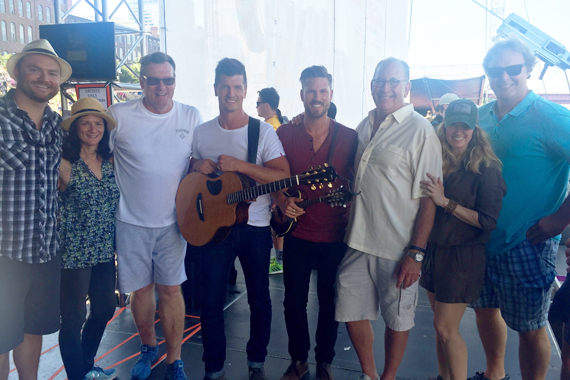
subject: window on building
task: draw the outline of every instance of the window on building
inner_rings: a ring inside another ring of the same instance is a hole
[[[10,27],[11,31],[11,40],[12,42],[16,42],[16,27],[15,23],[11,23]]]
[[[47,23],[51,23],[51,11],[49,7],[46,7],[45,9],[46,17],[46,21]]]
[[[4,13],[6,12],[5,7],[5,0],[0,0],[0,12]]]
[[[30,43],[33,39],[33,30],[31,26],[28,26],[27,30],[28,34],[28,43]]]
[[[13,15],[14,13],[15,15],[14,4],[14,0],[9,0],[9,13]]]
[[[119,48],[119,58],[122,59],[123,57],[123,48]]]
[[[7,26],[5,21],[1,21],[1,29],[2,39],[3,41],[7,41]]]
[[[21,24],[19,27],[19,36],[20,42],[21,44],[25,44],[25,38],[24,25]]]
[[[31,9],[31,3],[28,1],[26,4],[26,16],[29,20],[30,19],[32,18]]]
[[[18,0],[18,13],[20,17],[23,17],[23,2],[22,0]]]
[[[41,4],[38,4],[38,19],[39,21],[43,21],[43,8]]]

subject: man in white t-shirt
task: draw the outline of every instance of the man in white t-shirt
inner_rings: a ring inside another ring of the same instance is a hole
[[[377,65],[371,84],[371,91],[376,107],[357,127],[358,145],[355,159],[356,173],[353,190],[361,195],[353,198],[345,242],[349,247],[338,269],[336,311],[335,320],[345,323],[363,369],[359,380],[394,380],[406,348],[409,332],[413,326],[418,293],[418,280],[427,242],[433,225],[436,207],[431,198],[422,193],[419,181],[428,179],[426,172],[443,179],[442,169],[441,144],[431,124],[413,109],[413,105],[404,103],[411,88],[408,63],[395,58],[387,58]],[[373,353],[374,336],[370,320],[377,320],[379,309],[386,326],[384,340],[385,358],[382,376],[378,376]]]
[[[171,57],[163,53],[156,52],[142,58],[140,84],[143,90],[144,98],[114,105],[107,111],[117,122],[117,128],[112,131],[111,138],[116,176],[121,195],[116,216],[116,239],[118,263],[118,279],[120,291],[131,294],[131,312],[141,339],[141,355],[131,371],[131,379],[146,379],[151,374],[151,365],[158,355],[158,347],[154,324],[156,307],[155,287],[159,296],[159,312],[166,343],[166,379],[185,379],[181,351],[185,309],[180,284],[186,280],[184,265],[186,244],[178,228],[175,209],[175,198],[178,185],[188,171],[191,155],[192,139],[195,127],[203,122],[196,108],[173,101],[175,86],[175,64]]]
[[[203,301],[201,321],[206,379],[225,379],[224,364],[226,352],[223,309],[226,296],[229,273],[236,256],[240,259],[245,278],[250,309],[250,338],[247,344],[247,358],[250,380],[266,380],[263,368],[271,329],[271,304],[267,271],[269,265],[272,242],[269,224],[271,200],[267,194],[257,198],[249,208],[249,222],[245,225],[235,226],[223,242],[211,242],[202,247],[202,277]],[[247,92],[247,79],[244,65],[235,59],[224,58],[217,64],[214,87],[219,104],[220,115],[196,128],[192,145],[192,170],[208,175],[231,171],[243,173],[261,185],[289,177],[290,171],[280,140],[270,124],[261,121],[255,165],[248,162],[248,116],[243,110],[242,104]]]

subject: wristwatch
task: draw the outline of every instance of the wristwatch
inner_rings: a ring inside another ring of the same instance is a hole
[[[415,262],[421,262],[424,258],[425,254],[414,249],[411,249],[407,251],[407,255],[412,258]]]

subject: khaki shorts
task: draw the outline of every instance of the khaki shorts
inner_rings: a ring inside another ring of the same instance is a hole
[[[338,270],[336,287],[337,293],[335,319],[340,322],[347,322],[365,320],[377,320],[379,309],[387,327],[395,331],[409,331],[414,325],[414,319],[418,296],[418,281],[406,289],[396,287],[397,279],[394,274],[398,267],[399,262],[378,257],[349,248]]]

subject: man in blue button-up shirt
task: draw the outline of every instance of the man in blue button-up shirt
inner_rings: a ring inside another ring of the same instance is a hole
[[[503,370],[507,335],[507,325],[519,333],[520,339],[519,355],[522,380],[545,379],[550,359],[550,344],[546,330],[551,285],[556,274],[555,263],[561,232],[570,222],[570,198],[566,198],[570,169],[570,111],[537,95],[527,87],[527,82],[536,60],[527,47],[515,38],[496,43],[486,55],[483,65],[497,100],[479,108],[480,125],[491,137],[493,148],[503,164],[503,175],[507,185],[507,191],[497,225],[487,246],[487,269],[484,286],[480,298],[474,305],[477,316],[477,322],[487,359],[487,367],[484,373],[479,371],[473,379],[482,380],[487,379],[496,380],[510,377]]]

